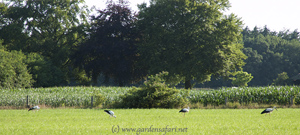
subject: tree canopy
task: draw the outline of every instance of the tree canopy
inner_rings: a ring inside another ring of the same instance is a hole
[[[244,68],[244,70],[250,73],[254,76],[253,80],[248,84],[253,85],[259,86],[266,85],[271,85],[273,81],[277,78],[278,74],[286,72],[288,76],[292,76],[297,75],[300,71],[299,57],[300,47],[300,42],[299,33],[297,30],[290,32],[289,30],[285,31],[275,32],[270,30],[265,26],[262,30],[256,27],[252,30],[245,28],[243,32],[244,35],[243,39],[245,48],[244,47],[244,51],[248,58],[245,62],[247,63]]]
[[[32,79],[32,75],[28,72],[26,63],[25,62],[26,56],[20,51],[7,51],[2,48],[0,48],[0,84],[0,88],[13,88],[17,87],[18,88],[24,88],[31,87],[31,85],[34,81]],[[2,42],[0,39],[0,47],[1,47]]]
[[[90,11],[82,0],[62,1],[40,0],[10,0],[0,2],[0,38],[1,42],[0,49],[1,87],[46,87],[66,85],[90,85],[92,79],[98,85],[107,85],[108,79],[110,84],[129,85],[149,76],[165,71],[169,73],[165,82],[173,87],[180,82],[185,82],[185,88],[191,88],[193,83],[201,87],[217,87],[247,84],[251,86],[280,85],[294,83],[290,78],[300,73],[299,53],[300,49],[300,38],[298,30],[285,30],[277,32],[271,30],[266,26],[262,28],[255,27],[251,30],[247,27],[243,29],[241,19],[233,14],[224,16],[224,10],[230,7],[229,0],[151,0],[150,5],[144,4],[139,5],[139,11],[135,13],[127,6],[127,0],[108,0],[106,9],[100,10],[93,16],[89,16]],[[237,74],[235,82],[225,81]],[[105,81],[99,81],[104,75]]]
[[[242,70],[249,73],[253,76],[253,79],[249,82],[249,86],[265,86],[274,84],[279,85],[291,84],[291,82],[295,80],[290,80],[289,76],[292,77],[300,73],[300,69],[299,59],[300,45],[300,36],[298,30],[291,31],[289,30],[285,30],[277,32],[276,31],[272,31],[266,26],[262,28],[255,27],[252,29],[245,27],[242,32],[243,36],[243,40],[244,46],[243,50],[244,54],[248,57],[245,61],[245,65]],[[221,79],[222,80],[213,80],[212,82],[208,82],[200,87],[210,87],[231,86],[231,83]]]
[[[231,71],[234,71],[244,65],[243,61],[246,57],[241,50],[244,47],[239,42],[242,37],[241,33],[242,29],[242,23],[239,18],[232,14],[228,16],[223,15],[222,11],[227,8],[229,8],[229,1],[223,0],[210,0],[206,1],[194,0],[152,0],[149,7],[144,4],[139,6],[140,10],[138,23],[139,29],[142,33],[143,39],[139,46],[139,50],[143,59],[143,64],[147,66],[151,75],[163,71],[168,71],[170,75],[178,75],[185,80],[185,88],[191,88],[191,80],[196,80],[199,82],[204,82],[210,79],[211,75],[229,76]]]
[[[70,56],[73,52],[74,48],[83,40],[86,34],[86,28],[88,27],[87,16],[89,10],[84,6],[79,6],[84,2],[81,0],[63,1],[43,0],[45,1],[28,0],[24,1],[16,0],[11,0],[6,3],[1,11],[2,21],[0,33],[0,38],[4,39],[3,45],[9,50],[21,50],[26,53],[36,53],[43,56],[51,62],[53,66],[57,67],[63,75],[60,77],[64,77],[61,82],[53,81],[58,83],[54,85],[60,85],[70,80],[70,75],[71,70],[69,70],[72,65],[70,65]]]
[[[128,6],[126,1],[120,1],[118,3],[110,2],[105,10],[98,10],[98,16],[92,16],[92,25],[88,39],[88,40],[80,45],[78,51],[74,54],[75,64],[80,67],[84,66],[85,71],[87,72],[90,77],[91,75],[93,80],[96,84],[98,76],[102,74],[106,76],[106,78],[112,78],[121,86],[132,82],[140,79],[143,72],[142,70],[138,69],[136,64],[139,57],[136,50],[136,44],[140,35],[135,26],[136,20],[136,15],[132,12]]]

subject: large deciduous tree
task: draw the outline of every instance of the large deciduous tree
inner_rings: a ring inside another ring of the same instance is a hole
[[[75,64],[80,67],[82,66],[88,74],[92,76],[93,83],[96,83],[99,75],[102,74],[107,78],[112,78],[121,86],[136,80],[140,78],[142,71],[136,68],[136,62],[138,58],[138,55],[136,51],[136,44],[139,37],[139,33],[136,29],[135,23],[137,19],[135,15],[128,6],[126,1],[120,0],[118,4],[112,1],[109,1],[106,9],[102,10],[98,10],[98,16],[92,16],[92,25],[90,33],[89,38],[86,42],[81,45],[75,55]]]
[[[68,81],[70,78],[69,74],[71,67],[69,64],[70,59],[69,58],[75,48],[84,38],[86,34],[85,27],[86,29],[88,24],[87,20],[88,10],[83,4],[84,0],[69,0],[65,1],[49,0],[10,0],[3,11],[2,17],[5,19],[5,23],[1,27],[0,35],[4,40],[5,47],[10,50],[22,50],[23,52],[30,53],[32,52],[37,53],[50,60],[57,69],[61,70],[64,78],[60,80]],[[59,85],[64,81],[58,82],[54,85]]]
[[[24,24],[19,17],[22,12],[20,12],[15,11],[20,9],[18,8],[13,6],[6,2],[0,2],[0,39],[3,39],[3,46],[4,46],[10,50],[21,50],[22,46],[25,43],[28,36],[27,34],[23,32],[24,28]]]
[[[221,12],[230,7],[228,0],[208,0],[204,1],[200,0],[150,0],[150,6],[147,7],[146,4],[139,5],[140,11],[138,24],[139,28],[142,32],[143,38],[142,42],[139,46],[139,50],[142,57],[142,62],[150,69],[150,73],[153,74],[163,71],[168,71],[170,75],[180,75],[185,81],[185,89],[192,88],[191,81],[196,80],[199,82],[204,82],[210,79],[210,75],[223,76],[229,76],[231,71],[234,71],[244,65],[243,61],[246,57],[241,50],[244,47],[239,42],[241,38],[242,22],[233,14],[226,16]]]

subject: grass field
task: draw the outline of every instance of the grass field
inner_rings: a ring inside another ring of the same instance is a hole
[[[278,108],[278,111],[275,110],[270,116],[261,115],[262,109],[191,109],[190,112],[183,117],[183,115],[179,113],[179,109],[113,109],[118,118],[109,117],[102,109],[42,109],[37,112],[29,112],[26,110],[0,110],[0,134],[139,134],[143,135],[148,134],[166,134],[170,135],[175,134],[237,134],[235,135],[247,134],[300,134],[300,109],[284,109]]]

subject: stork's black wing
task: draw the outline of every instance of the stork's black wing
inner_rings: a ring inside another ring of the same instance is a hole
[[[35,109],[33,108],[35,107],[31,107],[28,111]]]
[[[115,113],[110,110],[104,110],[107,114],[111,115],[115,115],[113,114]]]
[[[188,112],[188,109],[184,108],[185,109],[182,109],[178,112]]]
[[[261,111],[261,114],[268,113],[269,113],[273,110],[269,108],[265,109],[262,113]]]

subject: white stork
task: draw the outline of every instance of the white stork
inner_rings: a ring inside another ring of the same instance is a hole
[[[35,107],[31,107],[28,111],[34,110],[32,111],[37,111],[41,108],[38,106],[33,106]]]
[[[188,113],[190,109],[189,106],[188,108],[184,108],[179,111],[180,114],[180,112],[184,113],[184,117],[186,112],[187,113]]]
[[[265,114],[269,113],[269,116],[271,112],[275,109],[278,111],[276,107],[274,106],[273,108],[269,108],[265,109],[262,113],[261,111],[261,114],[267,113]]]
[[[116,118],[116,116],[115,116],[113,111],[109,110],[104,110],[106,113],[110,115],[111,118],[111,116]]]

